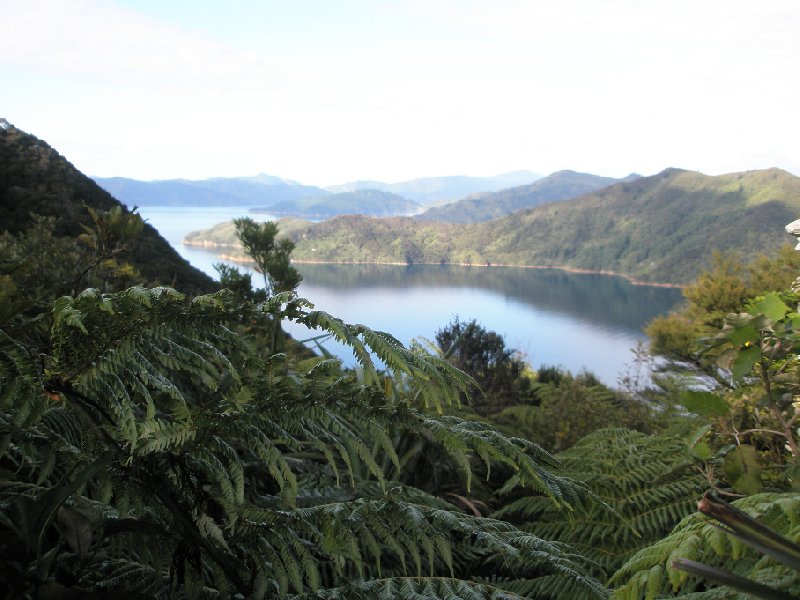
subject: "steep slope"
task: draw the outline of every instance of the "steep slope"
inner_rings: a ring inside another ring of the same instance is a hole
[[[690,171],[668,169],[657,175],[615,185],[571,201],[550,204],[477,226],[460,237],[459,244],[462,248],[474,247],[479,240],[489,240],[480,244],[482,256],[494,263],[559,265],[592,270],[607,270],[624,273],[643,280],[681,283],[690,281],[706,263],[713,249],[739,251],[746,260],[761,252],[771,252],[790,239],[783,226],[800,215],[800,178],[778,169],[735,173],[713,177]]]
[[[574,198],[607,187],[623,180],[564,170],[551,174],[528,185],[515,187],[495,192],[475,194],[449,204],[430,208],[415,218],[422,220],[458,223],[475,223],[500,218],[522,210],[546,203]],[[639,176],[632,175],[624,180],[632,180]]]
[[[183,180],[143,181],[118,177],[110,178],[95,178],[98,184],[113,195],[130,206],[151,206],[155,205],[188,206],[266,206],[274,203],[316,196],[327,195],[326,191],[318,187],[302,185],[292,181],[261,174],[254,177],[232,178],[214,178],[203,180]]]
[[[486,177],[450,176],[421,178],[392,184],[374,181],[359,181],[328,187],[328,191],[336,193],[366,189],[375,189],[393,193],[427,206],[455,200],[471,194],[483,192],[490,192],[530,183],[541,177],[529,171],[515,171],[508,173]]]
[[[85,206],[106,210],[120,204],[117,200],[80,172],[46,143],[0,119],[0,211],[0,229],[16,233],[25,229],[31,224],[30,213],[59,217],[58,235],[78,236],[82,231],[80,223],[89,224],[89,218]],[[128,259],[150,281],[173,285],[179,289],[189,292],[214,290],[215,285],[209,277],[189,265],[151,226],[146,224],[138,239],[131,246]]]
[[[290,215],[309,218],[328,218],[334,216],[348,214],[360,214],[374,216],[391,216],[411,214],[420,210],[421,206],[417,203],[392,193],[373,189],[336,193],[325,196],[283,201],[261,209],[253,209],[253,212],[262,212],[281,215]]]

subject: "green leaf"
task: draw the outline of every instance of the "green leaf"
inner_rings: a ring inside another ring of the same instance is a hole
[[[732,365],[732,375],[734,379],[738,381],[743,377],[751,372],[755,364],[761,357],[761,351],[759,347],[754,346],[741,351],[737,356]]]
[[[761,466],[759,463],[757,450],[754,446],[743,444],[737,447],[725,456],[724,469],[726,477],[731,485],[736,491],[747,494],[753,494],[758,493],[761,489]]]
[[[750,324],[735,328],[730,332],[729,332],[727,337],[732,343],[738,346],[743,346],[748,342],[754,343],[760,339],[760,333]]]
[[[775,292],[765,295],[761,301],[757,303],[750,309],[750,313],[754,315],[759,314],[763,314],[773,322],[781,320],[791,309],[785,304]]]
[[[716,417],[728,415],[729,407],[726,401],[721,397],[711,392],[687,390],[681,393],[680,398],[681,404],[689,411],[698,415],[708,417]]]
[[[702,460],[707,460],[711,458],[713,454],[711,447],[705,442],[700,442],[692,448],[692,454],[696,457]]]

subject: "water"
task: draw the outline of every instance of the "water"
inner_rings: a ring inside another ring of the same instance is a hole
[[[475,319],[486,328],[502,334],[508,345],[520,351],[531,365],[560,365],[573,371],[590,370],[607,384],[614,385],[633,357],[631,351],[638,341],[645,339],[643,328],[655,316],[666,313],[681,300],[680,290],[633,285],[623,278],[603,275],[570,273],[558,270],[493,267],[354,265],[300,265],[296,267],[304,278],[297,292],[320,308],[350,323],[357,322],[392,334],[405,344],[418,336],[433,340],[436,332],[457,316],[464,320]],[[182,238],[190,231],[207,227],[235,217],[248,215],[246,208],[207,208],[145,207],[140,211],[191,264],[214,276],[213,263],[220,262],[219,251],[181,245]],[[327,342],[325,347],[352,366],[353,360],[347,348]],[[310,338],[315,333],[291,324],[287,331],[298,339]],[[252,215],[254,219],[268,220],[269,215]]]
[[[183,245],[182,241],[187,234],[193,231],[209,228],[219,223],[242,217],[250,217],[255,221],[275,220],[275,217],[267,214],[249,213],[249,207],[186,207],[164,206],[147,206],[138,208],[138,213],[164,237],[180,254],[194,266],[202,271],[207,273],[216,279],[217,274],[213,267],[214,263],[222,262],[219,256],[220,251],[209,250],[197,247]]]

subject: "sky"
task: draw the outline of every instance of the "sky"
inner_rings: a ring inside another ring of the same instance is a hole
[[[0,0],[0,117],[48,142],[85,174],[146,179],[229,177],[266,173],[313,185],[330,185],[360,179],[396,182],[426,176],[496,174],[524,168],[543,175],[565,168],[618,178],[633,172],[650,175],[672,166],[714,174],[775,166],[800,175],[800,8],[798,0],[225,0]]]

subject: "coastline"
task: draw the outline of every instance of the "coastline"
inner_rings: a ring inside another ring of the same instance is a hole
[[[577,274],[594,274],[621,277],[633,285],[677,289],[684,289],[684,285],[662,282],[648,282],[637,279],[632,276],[608,270],[596,270],[554,265],[524,265],[497,263],[480,264],[470,263],[413,263],[413,265],[403,262],[351,261],[312,260],[308,259],[298,259],[292,258],[290,262],[298,264],[375,265],[400,266],[411,266],[415,265],[432,266],[452,266],[486,268],[498,267],[507,268],[538,269],[536,270],[554,269]],[[242,264],[253,262],[238,255],[221,254],[220,259]],[[211,242],[199,243],[187,243],[183,243],[190,246],[199,246],[209,248],[214,247],[218,248],[231,246]]]

